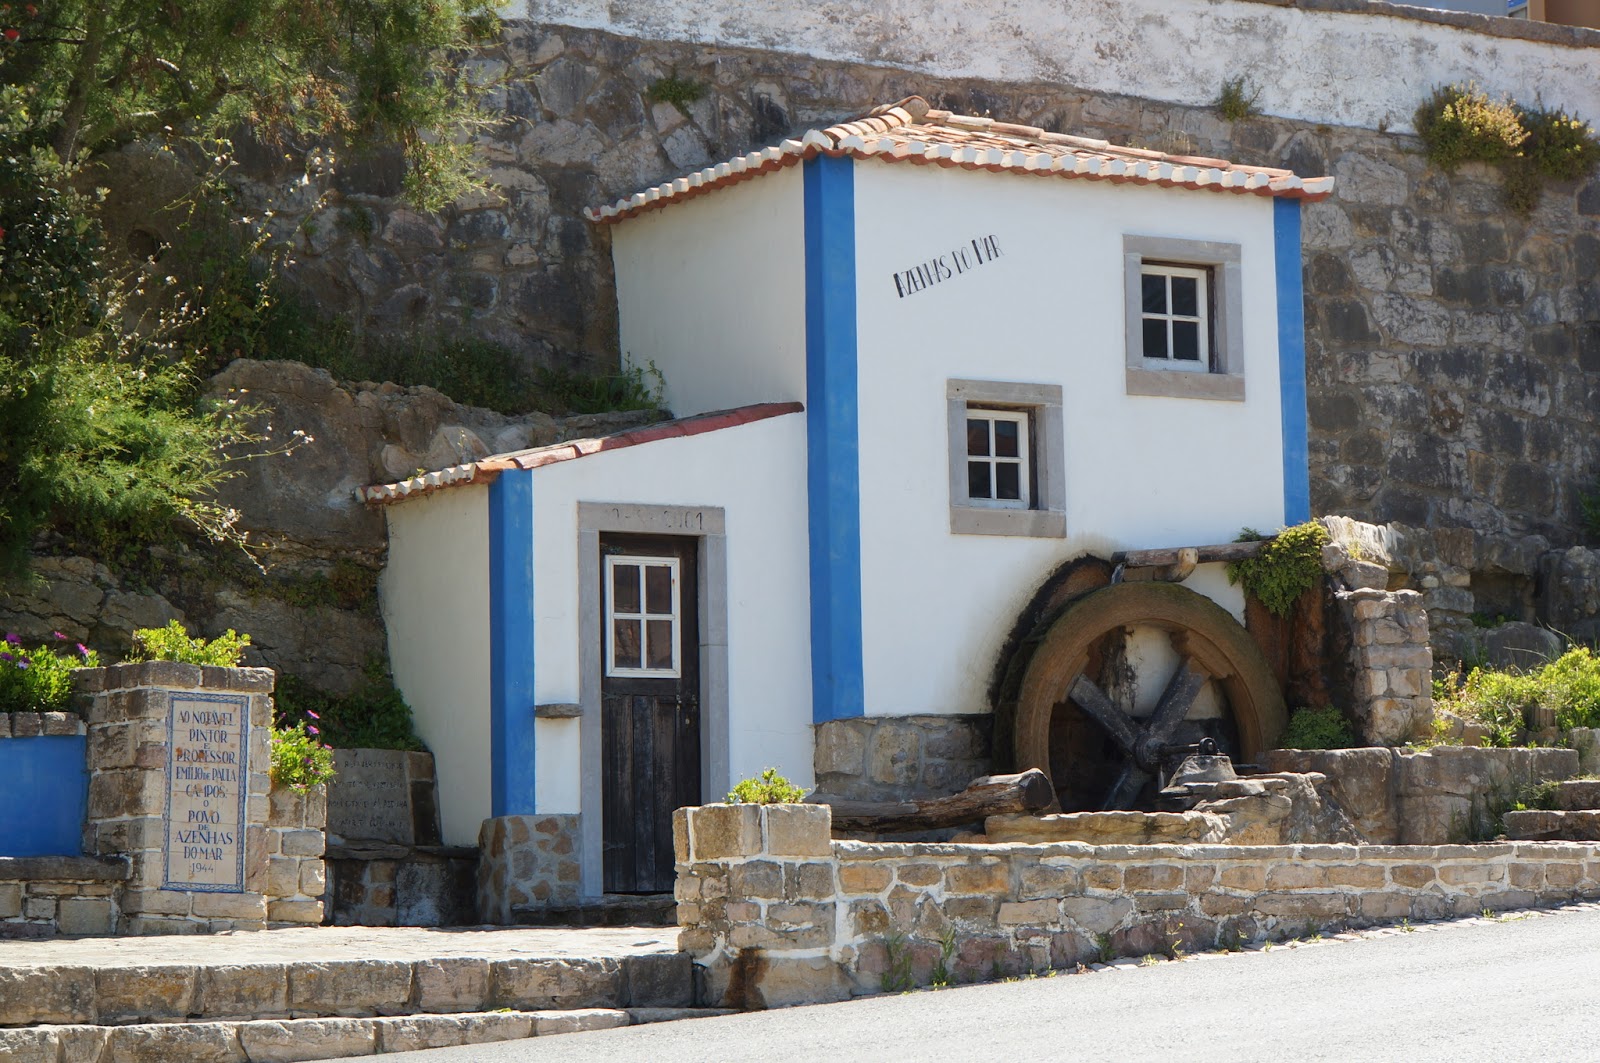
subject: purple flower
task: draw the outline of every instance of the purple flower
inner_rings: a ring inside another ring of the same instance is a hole
[[[16,666],[20,669],[26,670],[30,665],[29,661],[20,659],[16,661]]]
[[[309,734],[316,735],[320,734],[319,729],[315,726],[308,725],[307,730]]]
[[[81,656],[87,658],[91,652],[83,643],[77,643],[76,647]]]
[[[13,645],[20,645],[21,640],[19,636],[14,633],[8,633],[5,637],[6,642]]]
[[[0,652],[0,659],[8,661],[16,661],[16,656],[8,652]]]
[[[310,710],[305,710],[305,714],[313,719],[317,719],[320,720],[320,715],[314,711]]]
[[[56,631],[52,633],[54,638],[59,641],[67,638],[61,631]]]

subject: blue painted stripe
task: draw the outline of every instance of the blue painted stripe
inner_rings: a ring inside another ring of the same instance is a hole
[[[854,175],[851,159],[817,156],[803,164],[806,307],[806,391],[813,713],[814,722],[859,716],[864,712],[862,637]]]
[[[531,470],[507,470],[490,484],[488,504],[489,560],[491,771],[491,814],[495,817],[535,813],[535,794],[533,487]]]
[[[1284,522],[1287,527],[1308,521],[1311,517],[1306,386],[1305,332],[1301,237],[1301,205],[1298,199],[1274,198],[1274,230],[1284,487]]]

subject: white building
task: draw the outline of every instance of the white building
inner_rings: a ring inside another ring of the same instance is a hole
[[[1139,150],[939,111],[914,98],[591,211],[613,234],[623,358],[660,369],[676,421],[597,440],[504,455],[362,492],[388,512],[391,557],[381,587],[396,677],[438,762],[446,842],[471,844],[489,817],[541,816],[574,833],[582,881],[558,884],[552,897],[671,888],[670,809],[721,795],[733,781],[772,766],[809,787],[815,755],[835,775],[860,762],[864,789],[927,788],[896,773],[942,753],[876,748],[874,723],[986,718],[1008,639],[1057,569],[1078,557],[1232,541],[1242,525],[1270,529],[1308,519],[1299,204],[1331,194],[1332,179]],[[1135,632],[1126,651],[1141,681],[1125,708],[1148,717],[1180,655]],[[1214,563],[1176,573],[1238,618],[1244,603]],[[1260,721],[1239,727],[1244,748],[1272,741]]]

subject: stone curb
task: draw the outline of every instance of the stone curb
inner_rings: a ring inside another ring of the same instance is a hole
[[[11,1063],[117,1063],[128,1060],[181,1060],[185,1063],[283,1063],[449,1047],[616,1028],[640,1023],[729,1014],[727,1010],[676,1008],[617,1009],[591,1008],[562,1011],[515,1011],[382,1017],[155,1023],[125,1026],[63,1025],[0,1030],[0,1057]]]

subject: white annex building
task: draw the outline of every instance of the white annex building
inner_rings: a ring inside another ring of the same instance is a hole
[[[771,765],[807,787],[827,772],[885,791],[927,789],[927,778],[899,775],[938,753],[873,740],[883,722],[990,718],[1007,643],[1049,579],[1075,559],[1231,541],[1245,525],[1270,530],[1309,519],[1299,205],[1331,193],[1333,179],[1140,150],[935,110],[916,97],[592,210],[591,221],[611,227],[624,360],[660,369],[676,420],[608,437],[501,455],[360,492],[387,511],[391,550],[381,590],[396,678],[436,759],[446,843],[470,845],[493,817],[543,817],[565,824],[582,873],[553,897],[671,889],[671,809],[722,796],[733,782]],[[1149,713],[1180,655],[1129,626],[1127,656],[1142,677],[1129,711]],[[1217,565],[1189,561],[1178,592],[1243,618],[1243,599]],[[1269,722],[1240,720],[1233,736],[1246,749],[1272,740]],[[992,738],[1000,767],[1030,758],[1024,739]],[[1206,671],[1225,688],[1225,652]]]

